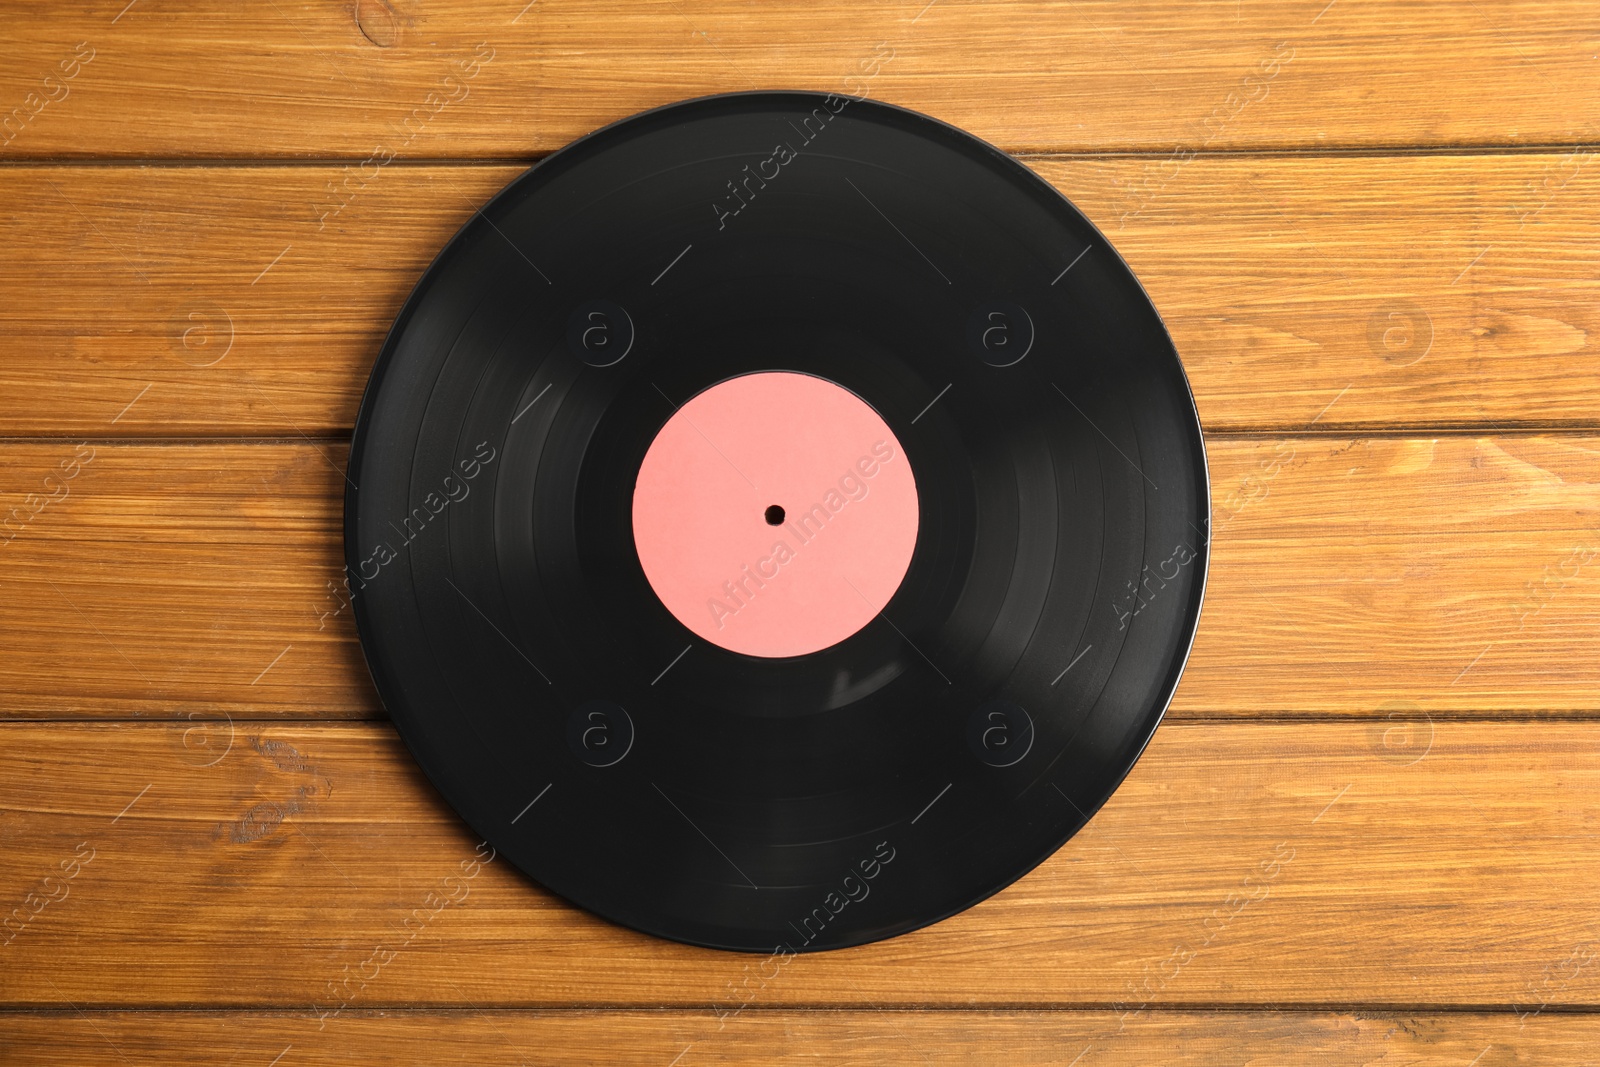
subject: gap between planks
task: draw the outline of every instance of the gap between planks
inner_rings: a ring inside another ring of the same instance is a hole
[[[1311,146],[1279,145],[1190,149],[1193,159],[1279,159],[1512,156],[1567,153],[1600,149],[1600,142],[1574,141],[1570,142],[1504,143],[1487,142],[1429,145],[1325,145]],[[0,159],[0,168],[93,167],[120,168],[242,168],[315,167],[363,162],[369,152],[355,155],[271,156],[119,156],[115,155],[14,157]],[[1027,161],[1061,161],[1115,159],[1165,159],[1185,147],[1175,144],[1172,148],[1099,150],[1034,148],[1014,150],[1000,149],[1012,158]],[[532,166],[556,153],[540,152],[525,155],[495,156],[426,155],[395,157],[385,167],[418,167],[441,166],[477,167]]]

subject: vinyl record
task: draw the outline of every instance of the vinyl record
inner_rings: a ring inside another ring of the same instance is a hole
[[[401,312],[376,363],[355,430],[346,505],[346,564],[363,649],[385,706],[427,775],[475,831],[538,883],[606,919],[680,942],[763,953],[837,948],[900,934],[959,912],[1021,877],[1066,841],[1113,792],[1150,738],[1175,687],[1197,625],[1207,561],[1208,484],[1198,419],[1177,354],[1148,297],[1103,236],[1050,186],[1000,151],[930,117],[861,99],[799,91],[702,98],[637,115],[582,139],[531,168],[473,217],[430,266]]]

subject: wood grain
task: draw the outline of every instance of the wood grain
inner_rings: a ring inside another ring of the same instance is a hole
[[[1600,200],[1588,194],[1598,172],[1586,153],[1396,158],[1199,158],[1181,165],[1137,159],[1034,159],[1031,165],[1082,208],[1127,258],[1167,321],[1191,377],[1204,423],[1210,431],[1464,427],[1598,427],[1600,418]],[[0,229],[8,254],[0,260],[0,328],[8,338],[8,358],[0,368],[0,435],[320,435],[348,431],[372,361],[401,303],[442,243],[521,167],[389,166],[383,168],[187,167],[0,167],[0,197],[13,207]]]
[[[1320,722],[1293,724],[1167,724],[1107,807],[1051,860],[996,897],[932,927],[887,942],[762,966],[764,957],[689,948],[632,933],[581,913],[538,889],[500,860],[474,865],[476,840],[426,785],[404,746],[385,724],[209,726],[201,740],[187,724],[11,724],[0,727],[0,901],[27,919],[0,950],[0,1003],[8,1006],[285,1008],[310,1013],[400,1007],[672,1006],[715,1011],[811,1006],[1093,1007],[1115,1011],[1263,1004],[1409,1010],[1419,1005],[1545,1010],[1599,1005],[1600,840],[1592,798],[1600,787],[1600,736],[1588,724],[1436,722],[1406,751],[1384,743],[1385,724]],[[905,849],[939,846],[926,825],[898,830]]]
[[[1445,715],[1591,715],[1600,710],[1600,441],[1592,437],[1215,438],[1209,445],[1214,504],[1214,554],[1201,626],[1172,713],[1180,717],[1383,716],[1399,701]],[[8,509],[57,485],[69,495],[49,503],[0,547],[0,582],[8,591],[0,666],[0,717],[362,717],[380,714],[348,615],[328,586],[339,579],[343,444],[87,444],[40,442],[0,446]],[[82,448],[93,452],[73,480],[47,483],[44,479]]]
[[[8,1062],[24,1067],[78,1064],[110,1057],[131,1065],[221,1062],[227,1053],[235,1063],[266,1064],[282,1052],[285,1065],[340,1065],[357,1062],[624,1067],[698,1067],[709,1064],[814,1064],[872,1067],[888,1062],[1063,1067],[1081,1054],[1078,1067],[1214,1066],[1220,1063],[1314,1063],[1322,1067],[1354,1067],[1393,1061],[1415,1067],[1463,1067],[1479,1055],[1478,1067],[1531,1063],[1554,1066],[1590,1064],[1600,1028],[1594,1015],[1542,1015],[1519,1023],[1518,1016],[1475,1013],[1160,1012],[1122,1024],[1119,1015],[1105,1012],[869,1011],[750,1011],[719,1026],[703,1013],[648,1011],[479,1011],[352,1013],[318,1030],[314,1018],[273,1013],[163,1012],[17,1013],[5,1017],[10,1040]]]
[[[44,8],[13,1],[0,54],[0,103],[19,112],[2,153],[15,157],[364,157],[378,145],[408,156],[520,156],[552,149],[609,121],[682,98],[758,88],[849,89],[931,113],[1009,149],[1143,150],[1565,143],[1594,140],[1590,103],[1600,90],[1594,10],[1585,0],[1526,0],[1511,4],[1330,4],[1325,0],[1055,4],[1040,0],[1002,5],[945,0],[791,2],[753,6],[733,0],[653,3],[542,1],[286,0],[245,8],[215,0],[166,4],[64,0]],[[82,42],[94,57],[67,80],[61,65]],[[891,61],[863,70],[879,41],[893,49]]]

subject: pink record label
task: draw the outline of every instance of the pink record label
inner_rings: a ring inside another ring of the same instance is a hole
[[[802,656],[834,645],[860,630],[889,602],[905,576],[917,537],[919,514],[915,478],[899,442],[881,417],[853,392],[820,378],[790,371],[746,374],[712,386],[682,405],[661,429],[642,462],[634,492],[632,514],[635,545],[647,580],[668,610],[692,632],[721,647],[756,657]]]

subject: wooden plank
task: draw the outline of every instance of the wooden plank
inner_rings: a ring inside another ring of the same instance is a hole
[[[1401,701],[1425,714],[1593,714],[1600,701],[1600,439],[1589,437],[1339,438],[1313,435],[1282,439],[1216,438],[1209,445],[1214,504],[1214,555],[1200,629],[1171,713],[1179,716],[1386,715]],[[0,446],[12,540],[0,545],[0,581],[10,592],[0,635],[0,717],[365,717],[380,713],[343,597],[329,588],[340,576],[342,444],[87,444],[40,442]]]
[[[266,1064],[281,1053],[286,1067],[342,1066],[354,1062],[504,1065],[648,1067],[762,1063],[876,1067],[886,1062],[1062,1067],[1078,1056],[1077,1067],[1141,1067],[1156,1062],[1173,1067],[1212,1067],[1219,1063],[1315,1063],[1322,1067],[1361,1067],[1386,1060],[1418,1067],[1463,1067],[1474,1059],[1488,1067],[1525,1062],[1556,1066],[1590,1064],[1600,1027],[1593,1015],[1546,1015],[1524,1021],[1514,1014],[1455,1013],[1161,1012],[1122,1025],[1115,1012],[1030,1012],[857,1010],[853,1011],[751,1011],[720,1026],[703,1013],[648,1011],[513,1012],[507,1011],[358,1013],[317,1030],[314,1019],[277,1013],[157,1012],[16,1013],[6,1016],[10,1062],[20,1067],[82,1064],[114,1054],[127,1065],[220,1062]]]
[[[129,715],[186,716],[370,714],[379,710],[347,610],[325,618],[339,606],[327,584],[340,578],[343,470],[348,449],[343,443],[128,446],[55,442],[0,447],[6,509],[21,508],[0,531],[0,578],[10,590],[0,682],[11,716]]]
[[[1600,705],[1600,627],[1600,440],[1590,437],[1493,437],[1331,439],[1312,436],[1255,442],[1213,441],[1208,448],[1213,488],[1213,560],[1199,632],[1173,710],[1180,715],[1339,714],[1483,713],[1554,714],[1591,711]]]
[[[1205,425],[1214,432],[1386,427],[1597,427],[1600,409],[1600,199],[1585,194],[1595,178],[1586,153],[1385,158],[1199,158],[1182,165],[1137,159],[1035,160],[1031,163],[1101,226],[1150,291],[1186,361]],[[0,311],[9,356],[0,367],[0,435],[326,435],[348,431],[372,360],[405,296],[442,243],[520,167],[390,166],[365,175],[350,167],[0,167],[0,195],[13,209],[0,225],[0,287],[11,296]]]
[[[499,860],[477,863],[474,838],[428,787],[399,739],[383,724],[217,727],[200,746],[184,724],[10,724],[0,728],[0,903],[24,910],[5,933],[0,1006],[285,1008],[336,1026],[348,1011],[389,1007],[673,1006],[714,1012],[808,1006],[1096,1007],[1140,1017],[1157,1007],[1292,1006],[1411,1010],[1417,1004],[1533,1011],[1600,1006],[1595,917],[1600,907],[1600,842],[1592,799],[1600,785],[1600,738],[1589,724],[1437,722],[1426,749],[1398,758],[1369,723],[1167,724],[1111,802],[1060,852],[1012,887],[957,917],[886,943],[783,961],[679,946],[614,927],[549,896]],[[903,848],[937,847],[936,830],[901,826]]]
[[[755,7],[733,0],[695,3],[362,0],[343,4],[290,0],[244,9],[215,0],[168,4],[63,0],[43,10],[12,3],[0,56],[7,156],[363,156],[377,147],[409,156],[517,156],[551,150],[605,123],[649,107],[716,92],[779,86],[862,92],[934,114],[1009,149],[1138,149],[1560,143],[1594,139],[1588,105],[1600,88],[1593,52],[1597,24],[1587,0],[1528,0],[1510,5],[1233,0],[1197,5],[1170,0],[1131,7],[1110,1],[1066,5],[1037,0],[1000,6],[955,0],[789,2]],[[891,59],[869,63],[881,41]]]

